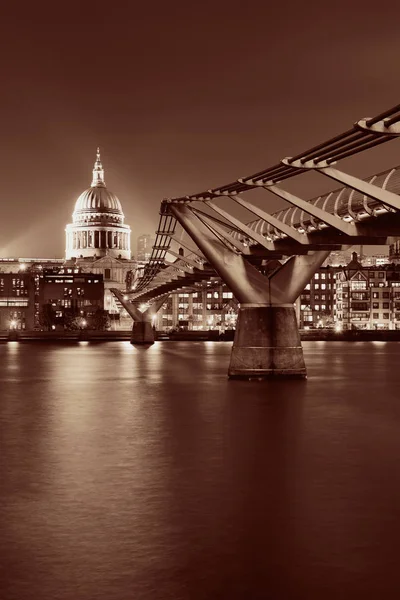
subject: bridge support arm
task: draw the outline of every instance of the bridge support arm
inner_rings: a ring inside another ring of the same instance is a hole
[[[111,290],[132,318],[133,322],[130,344],[137,344],[150,345],[154,343],[155,339],[153,325],[153,318],[168,298],[169,294],[163,295],[156,299],[146,311],[142,312],[134,305],[124,299],[124,296],[121,291],[115,288]]]
[[[170,205],[171,211],[227,285],[240,303],[239,313],[228,373],[231,379],[246,378],[294,377],[301,378],[306,377],[306,371],[295,312],[294,302],[314,273],[329,254],[329,251],[316,252],[309,255],[293,257],[269,276],[263,275],[237,252],[228,248],[209,231],[186,205]]]
[[[124,308],[135,322],[141,322],[143,319],[143,313],[133,304],[124,298],[124,294],[119,289],[115,288],[111,288],[110,290],[119,301]]]

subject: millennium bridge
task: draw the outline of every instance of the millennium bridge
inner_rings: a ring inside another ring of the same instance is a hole
[[[345,132],[295,156],[284,158],[271,167],[223,186],[192,195],[165,199],[161,203],[159,224],[151,257],[133,290],[125,294],[112,290],[133,319],[132,344],[150,344],[154,342],[152,318],[171,294],[216,277],[222,279],[239,303],[239,311],[228,374],[229,378],[306,377],[306,369],[295,312],[294,303],[315,272],[332,251],[357,244],[372,245],[391,244],[400,236],[400,166],[362,180],[337,168],[338,161],[387,142],[400,135],[400,104],[374,117],[361,119]],[[334,180],[340,187],[331,192],[307,201],[284,189],[281,182],[311,171]],[[251,192],[260,189],[284,200],[291,206],[274,213],[268,213],[266,200],[262,208],[250,201]],[[239,206],[250,214],[251,220],[244,222],[233,215]],[[189,236],[191,244],[182,240],[182,229]],[[138,309],[141,303],[151,304],[143,313]],[[274,268],[267,268],[273,258]],[[167,254],[175,259],[167,261]],[[188,254],[182,255],[182,246]]]

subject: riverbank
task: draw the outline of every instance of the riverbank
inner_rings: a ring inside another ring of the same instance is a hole
[[[131,330],[111,331],[94,331],[88,330],[59,332],[61,331],[13,331],[0,331],[0,342],[18,341],[23,342],[72,342],[87,341],[94,342],[117,341],[130,341]],[[337,332],[333,330],[300,330],[301,341],[400,341],[400,330],[357,330]],[[164,332],[156,332],[155,336],[157,341],[233,341],[235,330],[230,330],[221,335],[217,329],[208,331],[181,331],[168,333]]]

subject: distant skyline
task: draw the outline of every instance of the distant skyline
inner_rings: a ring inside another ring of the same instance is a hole
[[[65,247],[64,226],[69,223],[76,199],[90,184],[96,146],[100,146],[108,187],[120,198],[127,222],[133,228],[132,247],[135,251],[137,237],[144,233],[152,234],[157,227],[159,204],[163,197],[194,193],[248,175],[349,128],[355,120],[380,112],[400,102],[400,81],[396,75],[400,53],[398,26],[400,7],[394,3],[385,4],[384,27],[378,26],[376,4],[337,2],[333,7],[315,2],[271,5],[264,2],[204,2],[199,5],[180,1],[158,6],[141,3],[125,9],[100,2],[89,6],[70,4],[68,8],[40,5],[2,8],[0,67],[2,90],[0,97],[1,139],[0,156],[1,184],[0,256],[63,256]],[[396,140],[343,163],[344,168],[361,177],[400,164],[400,140]],[[326,179],[306,175],[287,183],[287,187],[307,199],[335,187]],[[266,195],[265,205],[271,212],[283,205]]]

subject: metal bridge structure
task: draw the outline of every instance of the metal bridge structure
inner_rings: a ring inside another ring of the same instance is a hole
[[[161,203],[159,224],[151,257],[133,291],[124,296],[114,290],[134,320],[131,343],[153,343],[154,335],[148,323],[169,295],[215,277],[221,278],[239,302],[240,307],[228,373],[229,378],[306,377],[306,369],[294,307],[294,303],[308,282],[332,251],[357,244],[370,245],[393,243],[400,235],[400,166],[362,180],[337,168],[337,162],[391,140],[400,135],[400,104],[372,118],[361,119],[345,132],[295,156],[285,158],[266,169],[223,186],[192,195],[165,199]],[[286,190],[283,182],[310,171],[339,183],[338,189],[310,200],[306,200]],[[268,193],[285,200],[289,207],[273,213],[267,211]],[[251,201],[251,194],[259,190],[266,193],[264,203]],[[149,309],[141,314],[137,307],[138,303],[152,303]],[[279,259],[278,267],[268,270],[268,262],[272,259]],[[181,227],[192,243],[184,242],[179,232]],[[236,217],[238,212],[249,214],[249,220]],[[182,256],[182,246],[189,252]]]

